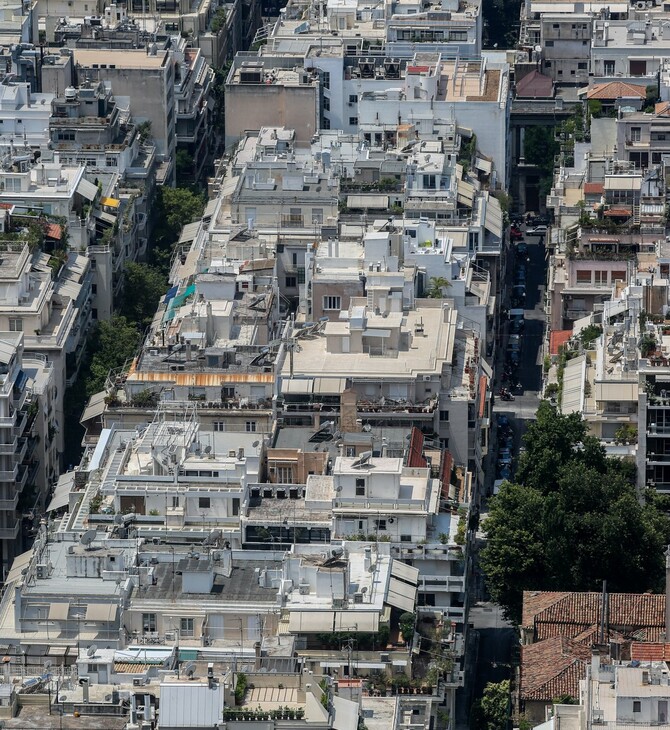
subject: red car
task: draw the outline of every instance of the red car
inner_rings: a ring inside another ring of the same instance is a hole
[[[523,232],[517,228],[512,226],[510,229],[510,237],[512,241],[519,240],[523,238]]]

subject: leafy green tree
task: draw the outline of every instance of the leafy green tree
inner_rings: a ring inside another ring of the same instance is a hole
[[[178,149],[175,156],[175,163],[177,179],[181,180],[193,178],[194,170],[193,168],[194,162],[193,156],[185,149]]]
[[[141,338],[140,332],[137,327],[122,316],[115,315],[109,320],[99,322],[91,338],[91,348],[94,353],[92,357],[89,376],[86,381],[86,390],[89,396],[102,390],[110,371],[121,367],[126,361],[134,356],[140,344]]]
[[[640,501],[634,485],[635,469],[632,464],[607,457],[599,442],[587,433],[586,425],[578,414],[561,415],[548,402],[542,402],[535,421],[529,427],[524,438],[526,450],[520,461],[515,483],[503,483],[498,495],[492,499],[485,527],[488,542],[481,554],[481,563],[493,599],[502,606],[507,617],[518,622],[521,616],[523,590],[599,590],[604,579],[611,591],[638,592],[661,588],[663,573],[663,548],[670,538],[670,521],[659,507],[660,503],[652,493]]]
[[[509,724],[510,716],[510,683],[508,679],[497,683],[487,683],[482,697],[475,705],[473,709],[473,720],[472,724],[473,730],[506,730]]]
[[[144,263],[129,262],[125,268],[125,272],[121,313],[128,321],[138,324],[142,329],[151,322],[155,313],[160,299],[166,291],[167,281],[162,272],[156,268]]]

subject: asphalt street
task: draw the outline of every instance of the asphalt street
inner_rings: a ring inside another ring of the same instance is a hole
[[[511,385],[501,381],[509,338],[508,323],[504,322],[495,353],[495,398],[494,415],[503,414],[509,418],[514,434],[514,465],[518,457],[519,449],[527,423],[534,418],[539,402],[542,377],[542,349],[545,322],[544,305],[546,273],[545,248],[539,236],[525,236],[528,254],[519,256],[514,245],[510,254],[503,306],[511,309],[510,297],[517,265],[526,258],[526,298],[523,305],[525,322],[518,366],[514,375],[520,387],[514,389],[515,401],[503,401],[499,396],[501,387]],[[469,714],[473,701],[481,697],[487,682],[498,682],[511,677],[518,658],[518,637],[513,627],[504,620],[500,609],[489,600],[482,574],[475,568],[469,617],[468,652],[466,687],[469,691],[463,693],[458,697],[457,728],[468,728]],[[498,432],[494,417],[489,454],[486,464],[486,481],[489,495],[495,479],[498,443]],[[481,515],[485,520],[486,504],[485,498]]]

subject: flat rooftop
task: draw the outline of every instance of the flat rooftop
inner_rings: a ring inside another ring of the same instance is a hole
[[[97,68],[110,70],[117,69],[142,69],[146,70],[162,68],[167,63],[168,57],[168,50],[159,50],[156,55],[150,55],[143,49],[126,49],[120,50],[104,49],[98,50],[77,48],[73,50],[75,63],[86,68]]]

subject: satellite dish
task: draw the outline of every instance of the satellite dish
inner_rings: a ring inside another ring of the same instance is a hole
[[[92,529],[87,531],[81,536],[80,543],[87,547],[96,539],[97,534],[96,530]]]
[[[261,441],[257,440],[252,443],[252,447],[256,448],[257,447],[259,446],[260,442]]]
[[[540,53],[542,52],[542,46],[538,44],[539,45],[535,45],[534,50],[535,52]]]
[[[92,644],[87,650],[87,656],[90,657],[94,657],[95,653],[96,653],[98,648],[96,644]]]
[[[210,544],[220,539],[222,535],[222,531],[219,529],[215,529],[210,532],[205,541],[206,544]]]
[[[189,679],[192,679],[194,675],[196,670],[196,666],[194,662],[190,662],[185,666],[184,670]]]
[[[210,454],[212,450],[212,449],[211,445],[209,445],[205,447],[204,452],[206,454]]]
[[[124,524],[124,518],[122,514],[119,513],[114,516],[114,524],[119,526]]]
[[[43,665],[46,670],[50,669],[52,666],[52,661],[48,659],[44,661],[44,665]]]
[[[339,549],[334,549],[331,551],[332,557],[337,558],[342,557],[344,550],[341,548],[337,548]]]
[[[372,429],[371,425],[369,424],[365,424],[363,427],[363,431],[367,433],[369,433]]]
[[[363,586],[361,589],[361,591],[363,594],[367,593],[368,589],[368,587],[367,586]]]

